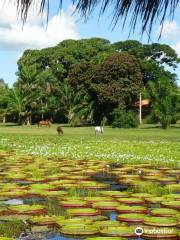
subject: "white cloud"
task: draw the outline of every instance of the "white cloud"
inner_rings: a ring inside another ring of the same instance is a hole
[[[62,11],[61,15],[56,15],[52,17],[49,21],[47,28],[43,26],[42,22],[46,22],[46,12],[43,17],[38,15],[38,6],[33,6],[30,10],[26,24],[22,28],[22,22],[17,18],[16,11],[16,6],[13,4],[3,5],[1,0],[0,5],[0,48],[6,50],[14,49],[18,51],[22,51],[28,48],[39,49],[56,45],[56,44],[65,39],[77,39],[78,35],[76,27],[76,20],[72,13],[70,8],[67,12]]]
[[[180,58],[180,25],[175,21],[168,22],[170,21],[165,21],[162,31],[161,36],[162,39],[169,43],[174,50],[176,51]],[[158,36],[161,30],[161,27],[160,27],[157,32]]]
[[[171,48],[174,48],[180,58],[180,41],[175,44],[171,46],[173,47]]]
[[[167,40],[169,40],[174,41],[179,40],[180,32],[180,27],[176,21],[170,21],[172,22],[166,21],[165,21],[164,25],[163,25],[161,37]],[[158,31],[158,35],[159,34],[161,30],[161,26]]]

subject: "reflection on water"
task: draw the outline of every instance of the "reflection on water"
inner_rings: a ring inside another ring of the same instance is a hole
[[[3,201],[4,204],[11,205],[22,205],[23,204],[23,200],[21,199],[10,199],[12,200]]]

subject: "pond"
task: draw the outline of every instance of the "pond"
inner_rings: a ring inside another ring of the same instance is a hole
[[[75,160],[61,159],[57,157],[46,158],[31,156],[17,155],[12,152],[0,152],[0,239],[8,240],[12,239],[27,240],[59,240],[78,239],[97,240],[136,239],[140,240],[145,239],[179,239],[180,217],[180,169],[161,167],[144,163],[136,165],[122,164],[112,161],[88,160]]]

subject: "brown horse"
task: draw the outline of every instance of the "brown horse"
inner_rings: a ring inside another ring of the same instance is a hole
[[[62,134],[63,136],[64,132],[63,129],[61,128],[63,127],[58,126],[57,129],[58,135]]]
[[[40,127],[44,126],[49,127],[51,126],[51,122],[48,120],[44,120],[46,121],[42,120],[38,122],[38,127]]]

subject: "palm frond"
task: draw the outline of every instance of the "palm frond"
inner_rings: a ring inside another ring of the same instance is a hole
[[[153,25],[158,18],[162,27],[166,16],[173,18],[175,11],[180,0],[71,0],[75,7],[76,11],[80,13],[83,18],[87,19],[88,17],[99,4],[100,8],[100,15],[104,14],[107,9],[112,9],[113,13],[112,21],[115,27],[119,20],[123,20],[126,24],[127,17],[130,16],[130,30],[134,30],[138,20],[142,22],[142,34],[148,29],[150,34]],[[37,0],[17,0],[17,11],[21,18],[24,23],[27,18],[28,12],[31,6]],[[40,8],[39,10],[41,14],[45,8],[49,11],[49,6],[54,2],[51,0],[40,0]],[[59,1],[59,9],[63,8],[62,7],[63,0],[56,0]],[[14,0],[4,0],[10,2]]]

